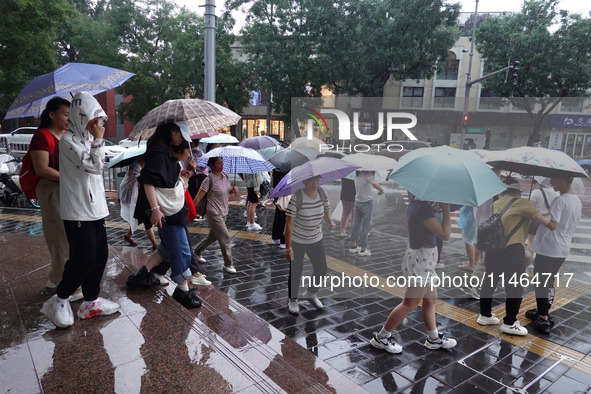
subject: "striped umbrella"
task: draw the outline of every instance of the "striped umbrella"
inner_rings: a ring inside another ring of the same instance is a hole
[[[276,168],[259,154],[259,153],[252,149],[238,146],[226,146],[224,147],[216,148],[199,158],[197,162],[197,166],[206,166],[209,158],[216,157],[222,157],[224,162],[224,167],[223,171],[227,173],[250,173],[248,174],[271,171]]]

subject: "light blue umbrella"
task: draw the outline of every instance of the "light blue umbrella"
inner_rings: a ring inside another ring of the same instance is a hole
[[[492,197],[506,190],[505,186],[493,171],[473,153],[445,146],[414,150],[402,156],[399,161],[395,171],[389,177],[423,201],[431,201],[472,206],[479,206]]]
[[[71,98],[70,93],[83,91],[94,95],[111,89],[120,85],[135,74],[120,70],[100,65],[81,63],[68,63],[53,71],[33,79],[24,87],[7,112],[5,119],[40,115],[44,109],[47,102],[54,96],[60,96],[66,98]]]
[[[143,155],[146,151],[147,145],[144,144],[138,147],[131,147],[113,157],[109,162],[109,168],[118,167],[124,167],[133,164],[134,161]]]
[[[216,148],[199,158],[197,162],[197,166],[205,167],[210,157],[222,157],[224,164],[223,171],[227,173],[247,173],[251,174],[254,173],[271,171],[275,168],[272,164],[265,160],[259,153],[252,149],[238,146],[226,146],[224,147]]]
[[[277,146],[260,149],[257,151],[267,160],[268,160],[272,157],[278,152],[284,150],[285,148],[279,145]]]
[[[303,181],[315,177],[319,177],[319,184],[322,185],[333,181],[345,177],[352,172],[361,167],[335,158],[322,157],[305,163],[293,168],[276,186],[269,196],[270,198],[290,195],[294,193],[298,190],[303,189],[304,185]]]

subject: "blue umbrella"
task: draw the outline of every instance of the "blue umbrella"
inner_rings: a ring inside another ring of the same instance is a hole
[[[226,146],[224,147],[216,148],[199,158],[197,162],[197,166],[206,166],[209,158],[216,157],[223,157],[224,166],[223,171],[227,173],[250,173],[250,174],[254,173],[271,171],[275,168],[272,164],[265,160],[259,153],[252,149],[235,146]]]
[[[479,206],[492,197],[507,189],[496,175],[488,166],[472,153],[445,146],[440,147],[414,150],[401,157],[395,170],[389,177],[405,188],[421,200],[473,206]]]
[[[49,73],[35,78],[24,87],[7,112],[5,119],[40,115],[44,109],[47,102],[56,95],[66,98],[70,97],[70,93],[84,91],[94,95],[109,90],[122,84],[135,74],[120,70],[100,65],[81,63],[68,63]]]
[[[345,177],[352,172],[360,168],[358,165],[351,164],[339,159],[326,157],[322,157],[305,163],[294,168],[284,177],[269,195],[270,198],[290,195],[299,190],[304,188],[303,181],[313,177],[320,177],[319,181],[320,185],[326,184],[338,179]]]

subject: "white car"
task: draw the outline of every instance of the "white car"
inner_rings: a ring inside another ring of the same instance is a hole
[[[34,133],[37,129],[37,127],[21,127],[14,130],[8,134],[4,134],[0,136],[0,148],[7,150],[14,154],[19,155],[23,155],[27,152],[32,138]]]

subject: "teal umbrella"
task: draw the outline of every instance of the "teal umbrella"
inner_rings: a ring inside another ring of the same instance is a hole
[[[445,146],[440,147],[414,150],[401,157],[395,170],[389,177],[420,199],[424,201],[432,201],[471,206],[479,206],[492,197],[507,189],[493,171],[473,153]]]

